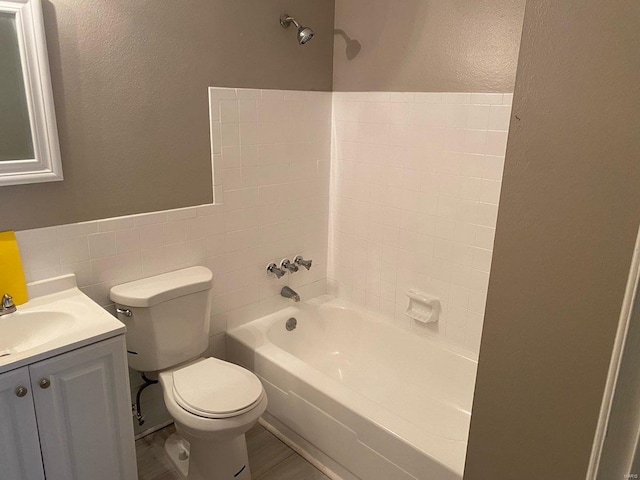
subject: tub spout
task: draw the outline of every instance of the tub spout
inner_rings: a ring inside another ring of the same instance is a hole
[[[291,299],[295,302],[300,302],[300,298],[299,294],[289,287],[287,286],[286,286],[282,288],[280,293],[283,297]]]

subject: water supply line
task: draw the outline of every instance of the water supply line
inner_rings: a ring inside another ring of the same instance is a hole
[[[144,372],[141,372],[141,377],[145,383],[139,387],[136,396],[136,401],[132,408],[140,427],[145,423],[145,420],[141,410],[141,395],[144,389],[145,389],[151,385],[157,384],[159,380],[152,380],[147,377]]]

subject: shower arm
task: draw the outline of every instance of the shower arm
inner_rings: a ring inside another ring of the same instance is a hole
[[[301,28],[300,24],[295,20],[295,18],[290,16],[286,14],[282,14],[280,18],[280,23],[282,27],[287,28],[289,27],[292,22],[299,30]]]

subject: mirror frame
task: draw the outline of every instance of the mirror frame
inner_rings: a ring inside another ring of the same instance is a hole
[[[63,180],[61,160],[49,66],[42,11],[41,0],[0,0],[0,12],[15,14],[17,32],[32,140],[35,158],[5,161],[0,162],[0,186],[33,183],[57,181]]]

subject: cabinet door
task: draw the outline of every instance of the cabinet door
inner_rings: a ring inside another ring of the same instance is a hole
[[[28,368],[24,367],[0,375],[0,479],[5,480],[44,480],[42,462],[32,394],[31,394]],[[18,390],[21,386],[24,390]]]
[[[136,480],[137,474],[124,338],[120,336],[31,365],[30,373],[46,480]]]

